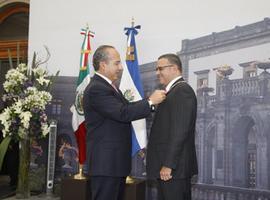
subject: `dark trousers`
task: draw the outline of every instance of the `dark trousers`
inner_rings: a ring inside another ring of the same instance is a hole
[[[172,179],[168,181],[163,181],[159,179],[158,182],[158,200],[191,200],[191,180],[189,179]]]
[[[123,200],[124,196],[124,192],[125,186],[126,177],[116,177],[98,176],[91,176],[91,190],[92,196],[91,200]]]

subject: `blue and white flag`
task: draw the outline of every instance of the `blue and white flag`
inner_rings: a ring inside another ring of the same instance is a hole
[[[140,100],[144,98],[144,94],[138,65],[138,60],[135,41],[135,37],[138,33],[137,29],[140,29],[140,26],[133,26],[130,28],[125,28],[127,38],[126,65],[123,66],[123,72],[120,84],[120,89],[124,95],[126,99],[131,102]],[[132,155],[134,155],[140,150],[146,147],[147,142],[146,123],[145,118],[140,120],[132,121]]]

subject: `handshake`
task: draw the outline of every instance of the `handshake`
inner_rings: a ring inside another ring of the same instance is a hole
[[[149,100],[155,105],[156,105],[160,103],[165,100],[166,96],[166,94],[165,90],[156,90],[150,95]]]

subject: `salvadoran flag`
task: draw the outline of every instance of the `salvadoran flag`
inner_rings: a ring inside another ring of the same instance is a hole
[[[85,162],[86,158],[86,136],[85,119],[82,105],[83,99],[82,101],[84,91],[86,87],[90,81],[89,68],[89,55],[91,51],[90,41],[90,37],[94,37],[93,32],[90,31],[88,27],[86,29],[82,29],[81,34],[84,35],[84,40],[81,49],[80,67],[79,76],[77,81],[76,96],[74,104],[71,108],[71,112],[73,113],[72,118],[72,126],[75,133],[76,138],[79,151],[79,163],[82,164]]]
[[[135,40],[135,36],[139,32],[135,29],[140,29],[140,26],[133,26],[130,28],[125,28],[126,34],[128,36],[127,40],[126,63],[123,67],[123,72],[119,87],[122,92],[127,100],[131,102],[141,100],[144,96],[144,94],[138,65],[138,61]],[[134,155],[140,150],[146,147],[147,143],[146,121],[144,118],[140,120],[132,121],[132,155]]]

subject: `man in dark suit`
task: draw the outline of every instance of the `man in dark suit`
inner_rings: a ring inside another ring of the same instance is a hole
[[[155,91],[148,99],[144,99],[136,102],[129,103],[119,90],[115,87],[114,83],[119,77],[123,69],[119,54],[113,46],[103,45],[96,50],[93,56],[93,63],[96,73],[85,90],[84,94],[83,103],[85,118],[87,133],[87,153],[89,164],[89,173],[91,177],[91,186],[92,200],[122,200],[125,186],[125,178],[129,175],[131,168],[131,121],[144,118],[150,114],[151,110],[151,106],[159,103],[165,99],[165,91],[159,90]]]
[[[146,165],[148,178],[157,180],[159,200],[191,200],[191,177],[198,173],[195,146],[195,130],[197,106],[197,102],[195,94],[192,88],[186,83],[182,77],[182,65],[178,56],[174,54],[166,54],[161,56],[160,56],[157,62],[156,73],[161,84],[166,87],[167,96],[165,101],[158,105],[152,126],[147,151],[147,163]]]

